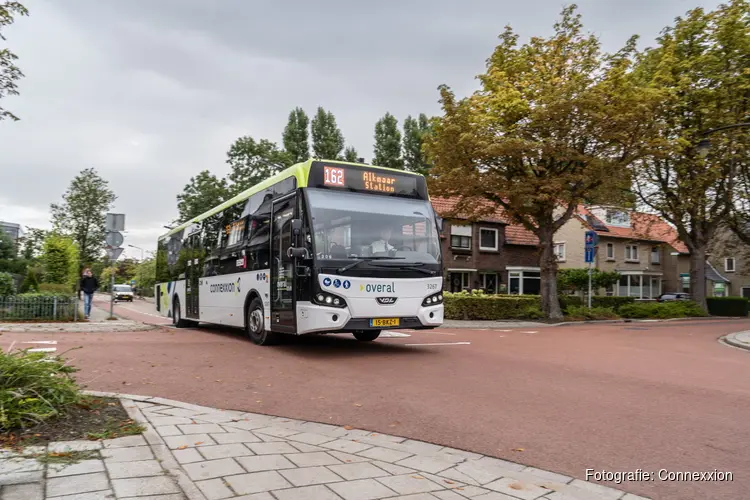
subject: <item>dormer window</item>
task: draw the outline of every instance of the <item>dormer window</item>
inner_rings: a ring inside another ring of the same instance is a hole
[[[612,209],[607,209],[605,219],[607,224],[615,226],[623,226],[630,227],[630,216],[628,212],[622,210]]]

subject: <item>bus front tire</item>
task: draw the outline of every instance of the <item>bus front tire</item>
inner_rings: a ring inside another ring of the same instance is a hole
[[[372,341],[378,338],[381,332],[380,330],[362,330],[353,332],[354,337],[359,341]]]
[[[251,301],[247,311],[246,324],[246,331],[247,335],[254,344],[263,346],[266,345],[272,345],[278,342],[279,333],[277,333],[265,330],[264,325],[264,316],[263,305],[261,299],[257,297]]]
[[[172,319],[173,325],[177,328],[184,328],[188,326],[188,322],[182,318],[179,299],[175,296],[172,315]]]

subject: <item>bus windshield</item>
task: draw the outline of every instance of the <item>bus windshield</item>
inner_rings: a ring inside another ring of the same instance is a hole
[[[440,247],[433,210],[429,201],[318,189],[307,189],[314,234],[316,258],[322,260],[341,260],[371,257],[393,257],[404,263],[438,263],[440,258]]]

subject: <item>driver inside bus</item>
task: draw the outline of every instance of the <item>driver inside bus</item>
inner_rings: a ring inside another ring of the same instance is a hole
[[[333,232],[331,236],[330,253],[332,259],[344,259],[347,257],[347,253],[345,245],[345,229],[342,225],[333,230]]]
[[[385,226],[380,229],[379,234],[380,238],[374,241],[370,245],[373,253],[379,253],[388,252],[396,248],[389,243],[391,239],[392,233],[392,227]]]

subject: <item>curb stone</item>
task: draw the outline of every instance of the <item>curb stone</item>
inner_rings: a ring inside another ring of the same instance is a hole
[[[313,422],[238,410],[225,410],[155,397],[96,391],[85,391],[89,395],[119,398],[132,418],[146,426],[143,436],[170,477],[175,480],[188,500],[239,499],[241,495],[259,493],[258,498],[335,498],[351,499],[354,490],[365,488],[376,498],[398,498],[453,499],[462,497],[535,498],[542,500],[645,499],[621,490],[509,461],[440,445],[343,426]],[[185,423],[156,428],[149,422],[153,419],[178,419]],[[164,429],[164,439],[158,429]]]
[[[719,340],[724,342],[729,345],[734,347],[746,350],[750,350],[750,330],[739,332],[729,334],[722,337]]]

